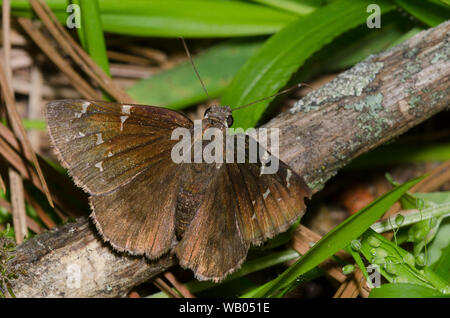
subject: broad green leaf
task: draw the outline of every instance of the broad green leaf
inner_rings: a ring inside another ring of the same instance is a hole
[[[277,278],[265,284],[259,288],[242,296],[247,297],[266,297],[271,295],[276,291],[285,287],[291,283],[299,276],[310,270],[349,244],[354,239],[358,237],[362,234],[378,219],[409,189],[423,179],[423,177],[419,177],[395,188],[377,199],[358,212],[347,219],[327,234],[293,265]]]
[[[276,32],[295,19],[296,15],[287,12],[274,9],[265,6],[237,1],[210,0],[154,0],[150,1],[144,0],[99,0],[103,30],[107,32],[137,36],[178,37],[227,37],[257,35],[271,34]],[[50,7],[55,13],[60,21],[65,23],[68,15],[65,11],[68,4],[68,0],[53,0],[48,2]],[[27,0],[12,0],[11,5],[13,15],[30,15],[30,6]]]
[[[180,109],[193,104],[206,100],[206,96],[196,75],[189,61],[186,61],[170,69],[151,76],[151,77],[139,81],[127,89],[128,94],[140,103],[150,105],[163,106],[175,109]],[[219,44],[194,57],[194,62],[206,87],[211,98],[219,96],[231,81],[233,77],[241,66],[252,56],[262,44],[262,40],[258,39],[254,39],[245,41],[239,40],[227,41]]]
[[[310,13],[314,11],[321,3],[317,1],[313,2],[285,0],[252,0],[255,2],[267,5],[276,8],[284,10],[301,15],[305,15]]]
[[[303,65],[306,60],[322,47],[344,32],[366,21],[367,17],[366,8],[370,1],[339,0],[319,9],[308,15],[301,17],[270,38],[263,46],[240,70],[223,96],[222,104],[235,108],[271,95],[275,93],[285,85],[293,74]],[[234,112],[235,127],[247,128],[256,125],[271,100],[266,100],[250,107]],[[379,3],[383,13],[389,11],[395,7],[391,2],[383,1]]]
[[[444,297],[446,296],[434,289],[418,285],[406,283],[393,283],[389,284],[384,284],[378,288],[373,288],[369,296],[371,298],[435,298]]]
[[[450,18],[450,9],[446,6],[437,4],[427,0],[394,0],[397,4],[416,18],[430,26],[434,27]]]

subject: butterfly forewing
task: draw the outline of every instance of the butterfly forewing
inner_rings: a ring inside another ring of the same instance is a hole
[[[63,100],[49,103],[47,107],[47,121],[51,138],[61,160],[76,182],[91,194],[100,194],[109,192],[130,181],[148,167],[168,156],[175,142],[170,139],[172,130],[179,127],[191,127],[192,123],[188,118],[176,112],[157,107],[138,105],[124,105],[119,103],[77,100]]]

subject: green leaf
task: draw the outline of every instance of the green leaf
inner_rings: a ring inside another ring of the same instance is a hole
[[[96,63],[101,67],[106,74],[110,75],[109,70],[109,64],[106,49],[98,2],[98,0],[79,0],[80,7],[81,27],[79,31],[83,33],[83,37],[86,46],[85,49]]]
[[[252,1],[257,2],[265,5],[284,10],[301,15],[305,15],[310,13],[314,11],[318,6],[319,2],[317,1],[314,3],[299,2],[295,1],[287,0],[254,0]]]
[[[377,270],[390,282],[394,282],[411,283],[428,287],[437,287],[432,283],[441,286],[441,282],[429,282],[416,265],[414,256],[397,245],[393,242],[388,240],[371,229],[368,229],[363,235],[361,239],[361,247],[359,251],[370,263],[378,267]]]
[[[170,69],[151,76],[147,79],[141,80],[127,89],[128,94],[138,102],[144,104],[162,106],[174,109],[180,109],[193,104],[206,100],[206,96],[196,75],[189,61],[186,61]],[[219,96],[231,81],[233,77],[241,66],[252,56],[262,44],[261,39],[255,39],[246,41],[238,40],[227,41],[217,45],[194,57],[194,62],[206,87],[211,98]]]
[[[397,224],[397,219],[398,215],[394,216],[382,221],[377,222],[370,227],[378,233],[382,233],[393,229],[402,227],[409,226],[413,224],[417,225],[424,221],[427,221],[431,219],[434,219],[433,223],[438,223],[435,221],[450,214],[450,203],[446,202],[448,203],[436,204],[431,205],[426,208],[412,213],[402,214],[401,224]],[[416,209],[416,205],[411,205],[405,209]],[[406,196],[410,197],[414,199],[415,197],[407,193],[401,200]],[[413,199],[412,202],[416,202]]]
[[[436,204],[440,204],[449,203],[450,201],[450,192],[431,192],[429,193],[414,193],[414,196],[422,199],[426,201],[430,201]]]
[[[154,0],[150,1],[144,0],[99,0],[103,30],[107,32],[137,36],[176,37],[182,36],[187,37],[228,37],[273,34],[295,19],[296,15],[263,6],[237,1],[211,0]],[[65,22],[67,15],[66,11],[67,0],[53,1],[48,1],[50,7],[55,13],[61,22]],[[11,5],[14,14],[30,14],[30,6],[27,0],[12,0]]]
[[[405,283],[393,283],[389,284],[384,284],[378,288],[373,288],[369,296],[371,298],[430,298],[447,297],[434,289],[426,287],[413,284]]]
[[[222,104],[235,108],[274,94],[286,84],[292,75],[306,60],[322,47],[344,32],[366,21],[367,17],[366,8],[370,1],[339,0],[317,10],[307,16],[301,17],[270,38],[263,46],[240,70],[223,96]],[[234,126],[245,128],[255,126],[271,100],[266,100],[251,107],[234,112]],[[383,12],[393,9],[394,5],[389,2],[383,1],[379,3]]]
[[[444,280],[450,283],[450,273],[449,269],[450,259],[450,218],[446,218],[441,224],[433,240],[427,248],[428,255],[427,260],[427,265],[431,269]]]
[[[439,5],[435,2],[424,0],[394,0],[397,4],[409,13],[421,21],[432,27],[436,26],[450,18],[450,10],[447,6]]]
[[[419,177],[397,187],[374,201],[358,212],[347,219],[327,234],[318,242],[298,261],[277,278],[269,282],[257,289],[244,295],[244,297],[260,297],[269,296],[278,290],[284,288],[292,282],[299,276],[310,270],[341,249],[348,245],[354,239],[362,234],[378,219],[409,189],[423,179],[423,177]]]

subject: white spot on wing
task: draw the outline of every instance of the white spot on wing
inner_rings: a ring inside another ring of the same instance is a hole
[[[122,112],[123,114],[127,114],[129,115],[131,114],[130,110],[131,112],[131,108],[134,106],[128,105],[122,105]]]
[[[111,152],[109,152],[107,156],[109,157],[113,156],[113,153]]]
[[[75,117],[77,118],[81,118],[82,114],[83,113],[75,112]]]
[[[82,105],[82,112],[83,114],[87,112],[87,110],[91,103],[89,102],[84,102]]]
[[[86,136],[85,135],[84,133],[80,132],[79,131],[79,136],[82,137]]]
[[[256,201],[254,199],[252,202],[253,207],[254,206]]]
[[[270,193],[270,189],[268,187],[266,191],[263,195],[263,197],[265,200]]]
[[[97,138],[96,145],[102,144],[104,142],[102,138],[102,134],[100,133],[95,134],[97,135]]]
[[[123,125],[125,121],[130,117],[128,116],[120,116],[121,123],[120,130],[123,131]]]
[[[288,189],[290,186],[290,177],[292,176],[292,172],[288,169],[287,170],[286,182]]]
[[[97,167],[100,171],[101,173],[103,171],[102,162],[101,160],[100,163],[99,161],[96,165],[95,163],[95,167]]]
[[[251,218],[252,220],[256,219],[256,213],[253,213],[253,214]]]

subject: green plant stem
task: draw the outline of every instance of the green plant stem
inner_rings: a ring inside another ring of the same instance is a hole
[[[393,230],[402,227],[408,226],[424,220],[429,219],[433,217],[439,218],[440,217],[445,217],[450,215],[450,203],[447,203],[421,210],[413,210],[409,213],[401,214],[404,218],[402,224],[396,224],[395,218],[398,214],[390,218],[373,224],[371,228],[378,233],[381,233]]]

